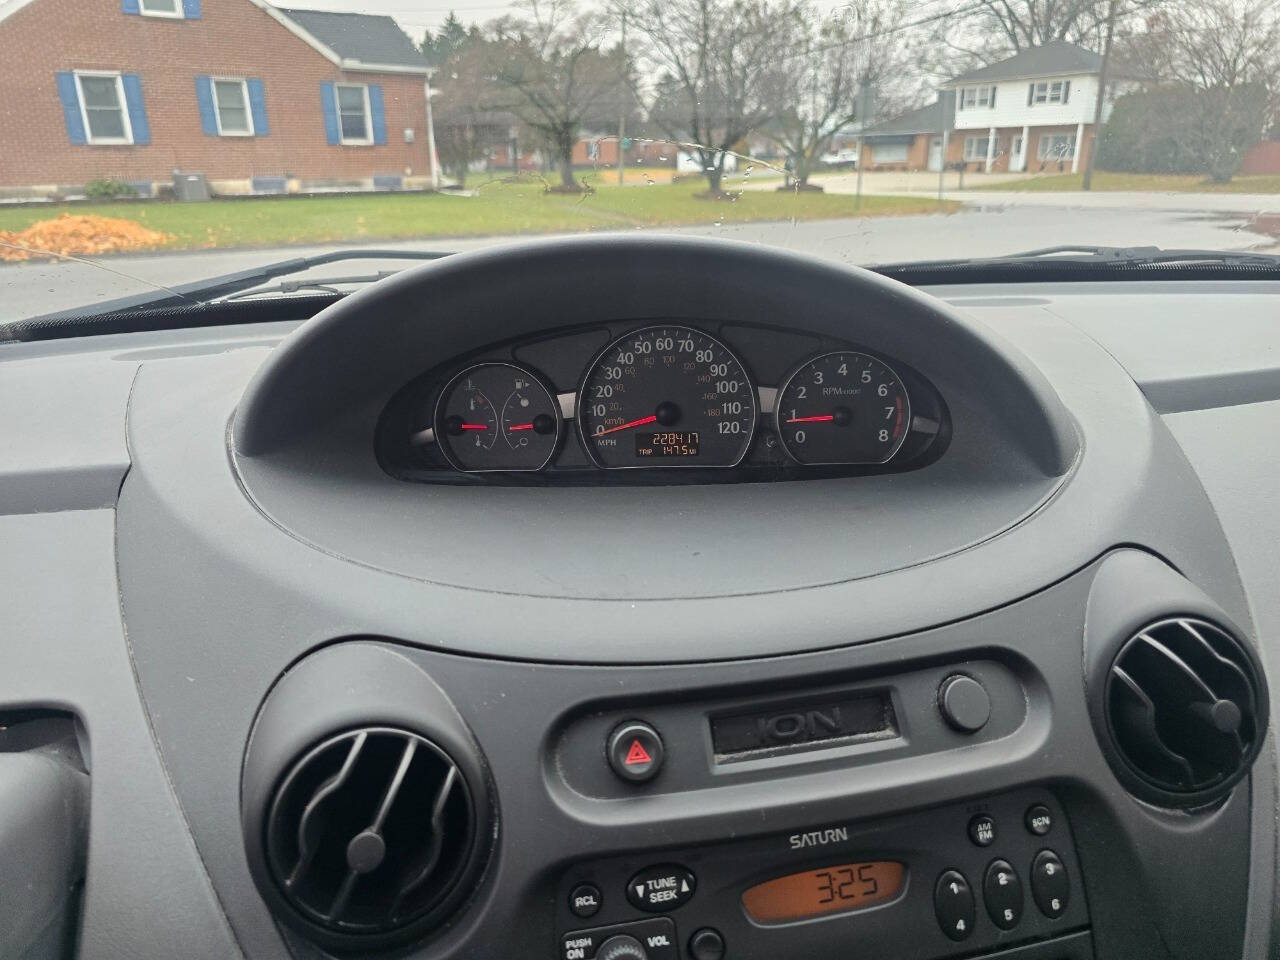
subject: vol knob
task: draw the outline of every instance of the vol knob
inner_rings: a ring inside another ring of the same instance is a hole
[[[634,937],[620,934],[605,941],[595,955],[596,960],[648,960],[648,955],[643,945]]]

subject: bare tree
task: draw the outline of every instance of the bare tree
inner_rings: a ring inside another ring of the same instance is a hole
[[[435,81],[438,96],[433,98],[437,146],[443,166],[463,187],[472,164],[484,158],[490,147],[505,140],[506,134],[518,120],[514,115],[502,109],[502,93],[497,84],[497,60],[491,44],[474,34],[466,36],[463,42],[451,52],[439,68]]]
[[[505,18],[490,25],[492,44],[497,60],[496,83],[506,94],[497,105],[513,112],[549,146],[558,160],[563,191],[579,191],[573,172],[572,151],[585,125],[617,117],[616,103],[628,94],[627,65],[621,49],[607,50],[602,45],[602,22],[596,16],[579,14],[570,0],[531,0],[526,18]]]
[[[785,97],[804,25],[800,0],[643,0],[635,19],[647,42],[647,54],[660,71],[649,116],[675,141],[690,144],[714,195],[720,193],[726,153],[772,119]]]
[[[819,158],[829,150],[836,133],[853,122],[870,120],[870,92],[874,91],[878,110],[890,112],[906,105],[906,96],[898,87],[901,77],[909,74],[909,43],[906,34],[909,8],[904,0],[855,0],[844,15],[825,21],[812,21],[803,35],[794,62],[793,80],[767,129],[788,156],[795,181],[804,189]]]
[[[1280,9],[1273,0],[1172,0],[1148,19],[1144,29],[1125,38],[1124,59],[1146,84],[1148,110],[1161,115],[1150,119],[1177,133],[1213,180],[1226,182],[1237,172],[1243,151],[1260,140],[1280,105]]]

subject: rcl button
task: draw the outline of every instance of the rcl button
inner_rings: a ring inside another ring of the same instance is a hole
[[[1057,919],[1065,913],[1069,899],[1070,886],[1065,867],[1057,854],[1047,849],[1037,854],[1032,864],[1031,887],[1033,898],[1041,912],[1050,919]]]
[[[678,865],[662,865],[648,868],[633,876],[627,885],[626,896],[631,905],[647,912],[665,912],[679,908],[691,899],[696,889],[696,878],[690,871]]]
[[[984,879],[983,890],[985,903],[989,914],[996,925],[1005,930],[1011,929],[1017,925],[1021,918],[1023,910],[1023,893],[1022,884],[1014,869],[1006,860],[995,860],[988,866]]]
[[[626,924],[568,932],[561,937],[559,956],[562,960],[594,960],[600,948],[610,939],[622,935],[634,938],[643,946],[649,960],[679,960],[674,922],[667,918],[655,918]]]

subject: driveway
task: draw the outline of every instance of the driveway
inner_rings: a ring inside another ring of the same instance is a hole
[[[1280,195],[1182,192],[1066,191],[983,191],[982,186],[1025,179],[1032,175],[1000,173],[965,173],[961,190],[961,177],[956,172],[947,172],[943,193],[946,198],[981,207],[1032,207],[1219,212],[1262,214],[1280,212]],[[869,172],[864,173],[862,189],[866,195],[938,195],[938,174],[923,171],[901,172]],[[815,176],[812,180],[830,193],[853,194],[857,189],[856,172]],[[761,189],[777,186],[762,184]]]

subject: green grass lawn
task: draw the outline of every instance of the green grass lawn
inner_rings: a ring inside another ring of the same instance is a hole
[[[1227,183],[1215,183],[1196,175],[1135,174],[1096,171],[1093,180],[1093,190],[1105,191],[1242,193],[1272,194],[1280,192],[1280,175],[1237,177]],[[1076,191],[1082,189],[1083,174],[1067,174],[1031,178],[988,185],[973,184],[972,188],[987,191],[1026,191],[1043,192]]]
[[[472,197],[443,194],[378,194],[261,198],[186,204],[139,201],[0,208],[0,230],[17,231],[65,212],[127,218],[175,237],[163,250],[282,246],[294,244],[351,243],[420,238],[617,229],[634,227],[951,212],[959,205],[915,197],[864,196],[859,210],[852,196],[751,191],[712,200],[694,195],[706,189],[702,179],[619,187],[588,175],[595,192],[578,196],[545,193],[541,180],[493,181],[476,186]],[[742,178],[726,179],[725,188],[731,192]]]

